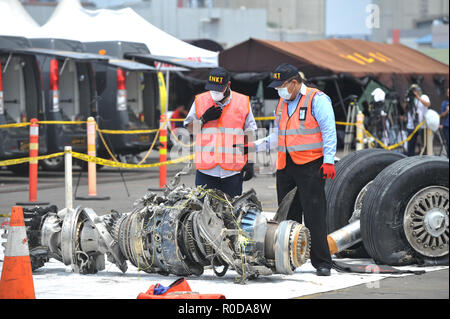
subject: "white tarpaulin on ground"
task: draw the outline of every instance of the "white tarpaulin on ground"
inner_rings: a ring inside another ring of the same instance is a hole
[[[174,57],[190,59],[196,61],[210,63],[216,65],[218,64],[218,53],[196,47],[178,39],[154,26],[130,8],[115,10],[106,9],[94,10],[88,10],[83,8],[78,0],[62,0],[58,5],[46,24],[40,28],[40,37],[49,37],[76,40],[83,42],[108,41],[121,41],[138,42],[146,44],[152,55],[170,56]],[[37,37],[34,33],[31,37]]]
[[[18,0],[0,0],[0,35],[29,37],[30,36],[39,36],[39,26],[28,13],[20,3]]]
[[[223,277],[215,276],[212,269],[206,269],[203,275],[196,277],[186,277],[192,291],[207,294],[223,294],[228,299],[285,299],[294,298],[347,288],[353,286],[364,284],[376,293],[382,279],[396,277],[409,276],[414,274],[380,274],[342,273],[332,270],[332,275],[328,277],[317,276],[313,267],[309,261],[290,275],[275,274],[271,276],[262,276],[244,285],[233,283],[237,273],[231,270]],[[33,280],[36,298],[41,299],[133,299],[137,298],[138,294],[146,292],[150,286],[159,283],[164,286],[168,286],[179,277],[175,276],[164,276],[156,274],[149,274],[139,270],[128,262],[128,271],[124,274],[113,264],[106,262],[106,269],[95,274],[83,275],[72,272],[72,268],[51,258],[44,266],[33,272]],[[449,268],[445,266],[424,267],[409,266],[397,267],[397,269],[434,271]],[[367,259],[345,259],[340,261],[357,264],[366,264],[374,261]],[[0,247],[0,272],[3,265],[3,253]]]
[[[243,285],[234,283],[237,273],[232,270],[228,271],[223,278],[215,276],[212,269],[206,269],[203,275],[187,277],[189,285],[193,291],[205,294],[223,294],[228,299],[281,299],[296,298],[324,292],[347,288],[353,286],[365,284],[369,288],[374,288],[373,292],[376,293],[380,285],[379,281],[386,278],[410,276],[415,274],[357,273],[346,273],[338,272],[332,269],[332,275],[328,277],[317,276],[313,267],[309,261],[295,271],[293,275],[276,274],[269,276],[261,276]],[[44,266],[33,272],[33,280],[36,298],[41,299],[136,299],[139,293],[144,293],[152,285],[159,283],[163,286],[167,286],[180,277],[174,276],[164,276],[156,274],[151,274],[140,271],[127,260],[128,268],[127,273],[123,273],[113,264],[106,260],[106,268],[96,274],[83,275],[73,272],[71,267],[51,258]],[[441,266],[421,267],[412,265],[412,266],[395,267],[396,269],[418,271],[435,271],[449,268],[447,266]],[[338,259],[338,261],[351,264],[370,264],[375,265],[372,259]],[[6,243],[6,239],[0,237],[0,273],[3,266],[4,248],[1,243]],[[0,227],[0,234],[4,232]]]

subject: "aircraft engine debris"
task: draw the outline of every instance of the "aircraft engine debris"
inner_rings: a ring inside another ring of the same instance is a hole
[[[218,190],[206,190],[201,187],[191,188],[181,185],[176,181],[168,186],[163,195],[149,193],[136,202],[133,210],[127,214],[114,211],[100,217],[90,208],[63,209],[57,213],[54,206],[49,209],[36,207],[24,211],[30,245],[30,254],[33,270],[41,267],[52,257],[72,267],[74,271],[83,274],[93,274],[105,268],[105,256],[123,272],[127,270],[127,260],[141,271],[166,275],[173,274],[179,276],[202,275],[206,266],[211,266],[217,276],[223,276],[230,267],[238,273],[237,281],[242,282],[263,275],[270,275],[274,273],[290,274],[309,259],[310,239],[309,230],[304,226],[294,221],[286,220],[281,221],[269,220],[262,214],[262,207],[253,190],[233,199]]]

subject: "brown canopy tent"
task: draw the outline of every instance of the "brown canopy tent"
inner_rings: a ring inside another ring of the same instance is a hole
[[[390,90],[395,91],[402,96],[411,84],[418,83],[432,100],[433,108],[438,109],[441,101],[445,98],[445,90],[448,86],[449,76],[448,66],[404,45],[393,45],[353,39],[331,39],[303,42],[284,42],[250,39],[233,47],[221,52],[219,56],[219,65],[234,73],[256,73],[273,71],[276,66],[284,62],[293,64],[299,68],[309,80],[353,78],[361,87],[361,79],[371,79],[381,84]]]

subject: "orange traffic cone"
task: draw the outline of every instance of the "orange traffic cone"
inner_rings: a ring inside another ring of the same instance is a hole
[[[28,239],[27,238],[22,207],[18,206],[14,206],[12,210],[4,259],[0,283],[0,299],[35,299],[34,285],[33,283],[31,263],[29,255]]]

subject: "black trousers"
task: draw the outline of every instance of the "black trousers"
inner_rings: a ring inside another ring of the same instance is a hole
[[[197,170],[196,173],[195,184],[197,186],[201,185],[206,187],[206,189],[217,189],[222,191],[232,197],[237,196],[242,194],[243,184],[243,180],[241,172],[232,176],[225,178],[216,177],[205,174]]]
[[[304,225],[310,230],[311,238],[311,252],[310,257],[313,267],[318,268],[331,268],[331,257],[327,240],[327,229],[326,218],[327,210],[325,192],[324,190],[325,182],[320,171],[320,168],[323,162],[323,158],[301,165],[295,164],[292,160],[289,154],[287,154],[286,165],[284,169],[277,171],[276,178],[278,206],[287,193],[297,186],[297,192],[286,219],[296,221],[302,224],[302,216],[304,219]]]

